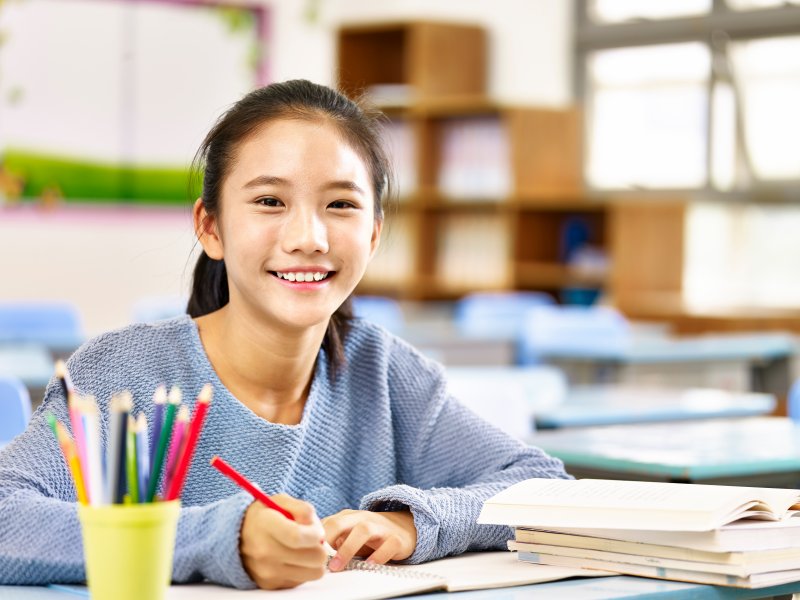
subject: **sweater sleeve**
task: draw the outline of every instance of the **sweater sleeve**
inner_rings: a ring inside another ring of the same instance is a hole
[[[58,386],[50,382],[43,405],[34,414],[26,430],[0,452],[0,585],[39,585],[56,582],[73,583],[85,581],[81,531],[77,515],[76,494],[72,480],[56,440],[45,419],[44,412],[49,410],[60,421],[69,427],[66,404]],[[179,519],[173,568],[173,578],[177,583],[208,579],[216,583],[243,588],[256,587],[242,567],[238,549],[240,525],[246,508],[253,499],[242,493],[208,505],[183,508]]]
[[[509,527],[476,524],[477,518],[485,500],[516,482],[531,478],[569,478],[561,461],[519,441],[484,420],[449,395],[441,367],[424,358],[411,349],[402,348],[394,353],[389,378],[395,427],[399,484],[370,493],[361,500],[361,510],[388,511],[408,507],[412,512],[417,530],[417,547],[407,562],[415,564],[471,550],[502,549],[513,535]],[[502,403],[503,398],[486,398],[487,402]]]

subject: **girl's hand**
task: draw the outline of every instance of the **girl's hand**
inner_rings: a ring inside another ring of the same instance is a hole
[[[322,520],[327,538],[337,550],[336,556],[329,562],[328,567],[331,571],[339,571],[355,556],[367,558],[367,562],[383,564],[391,560],[402,560],[408,558],[416,549],[417,533],[411,511],[380,512],[345,510],[328,517]]]
[[[303,582],[321,578],[324,574],[327,557],[322,545],[325,534],[312,506],[307,503],[283,494],[272,496],[276,503],[287,510],[295,517],[296,521],[291,521],[279,513],[255,501],[246,510],[241,528],[239,549],[242,563],[248,574],[259,587],[265,589],[281,589],[295,587]]]

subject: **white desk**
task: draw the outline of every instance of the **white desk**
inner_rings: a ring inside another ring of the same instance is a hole
[[[593,386],[572,386],[562,402],[535,411],[536,429],[556,429],[560,428],[672,421],[757,416],[771,414],[778,403],[773,395],[762,393],[735,393],[722,390],[696,388],[692,389],[676,389],[620,385],[597,385]]]
[[[573,600],[628,599],[677,600],[739,600],[785,596],[800,592],[800,582],[755,590],[748,590],[626,576],[565,580],[526,586],[465,592],[449,593],[440,592],[429,594],[410,596],[405,598],[427,598],[432,600],[448,597],[454,600],[526,600],[532,599],[547,600],[562,598]],[[62,600],[88,598],[88,594],[80,595],[44,587],[0,586],[0,600]],[[270,592],[240,592],[220,587],[220,595],[233,598],[270,598]]]
[[[605,346],[601,344],[586,346],[575,344],[543,350],[539,357],[544,361],[561,367],[571,374],[588,369],[590,380],[578,379],[586,383],[619,381],[624,368],[648,366],[668,372],[671,365],[691,368],[716,363],[745,363],[749,370],[750,390],[773,393],[779,396],[785,395],[791,382],[790,360],[796,351],[796,344],[791,335],[776,333],[697,336],[684,338],[662,337],[631,338],[628,343]]]

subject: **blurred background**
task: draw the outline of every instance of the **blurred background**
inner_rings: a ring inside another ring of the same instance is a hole
[[[0,302],[23,307],[56,302],[75,310],[78,324],[62,345],[64,353],[89,336],[133,322],[182,312],[197,249],[188,210],[199,189],[188,173],[195,150],[216,118],[249,89],[274,81],[300,77],[368,96],[387,113],[386,135],[398,173],[398,200],[388,213],[388,229],[380,251],[358,291],[360,309],[450,364],[538,362],[545,357],[575,358],[563,347],[588,346],[618,362],[633,341],[743,333],[775,350],[747,350],[733,357],[717,353],[702,374],[691,354],[680,369],[642,367],[633,380],[708,384],[727,389],[768,389],[784,399],[794,375],[795,333],[800,331],[800,150],[800,0],[337,0],[249,0],[245,2],[169,0],[5,0],[0,3]],[[764,366],[777,354],[787,363],[776,380],[752,373],[753,360]]]

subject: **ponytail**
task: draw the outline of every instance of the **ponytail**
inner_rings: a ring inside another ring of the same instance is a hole
[[[188,314],[193,318],[199,317],[218,310],[229,302],[229,292],[226,269],[224,261],[209,258],[206,253],[202,252],[198,259],[194,270],[191,294],[187,308]]]

